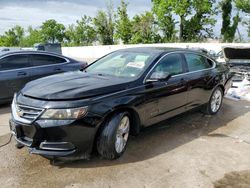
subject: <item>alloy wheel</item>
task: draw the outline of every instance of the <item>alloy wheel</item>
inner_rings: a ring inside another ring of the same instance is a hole
[[[220,90],[218,88],[213,94],[211,102],[211,109],[213,113],[216,113],[220,108],[222,101],[222,94]]]
[[[130,121],[128,116],[124,116],[121,120],[117,130],[116,136],[115,149],[117,153],[121,153],[124,149],[127,143],[129,134],[130,126]]]

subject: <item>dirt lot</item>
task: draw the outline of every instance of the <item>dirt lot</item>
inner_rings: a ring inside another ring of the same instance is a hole
[[[250,187],[250,102],[238,102],[225,99],[223,107],[219,114],[215,116],[205,116],[198,112],[194,112],[186,114],[168,121],[159,126],[148,129],[138,136],[130,139],[127,150],[122,158],[114,161],[109,161],[101,159],[97,156],[93,156],[92,160],[86,160],[67,163],[52,162],[39,156],[29,154],[25,148],[20,150],[15,149],[13,140],[8,146],[0,148],[0,187],[113,187],[203,187]],[[0,122],[1,132],[7,130],[7,124],[9,108],[5,106],[0,109]],[[0,144],[5,143],[9,138],[9,134],[0,137]]]

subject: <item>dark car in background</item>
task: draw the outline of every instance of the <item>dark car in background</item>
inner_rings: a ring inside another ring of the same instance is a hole
[[[27,82],[46,76],[50,75],[69,71],[73,71],[82,69],[88,64],[84,63],[81,63],[77,61],[72,59],[55,53],[38,51],[17,51],[13,52],[3,53],[0,56],[0,104],[3,103],[9,102],[12,100],[14,93],[19,91]]]
[[[12,104],[12,117],[10,121],[10,128],[18,143],[29,147],[31,153],[38,154],[49,158],[62,157],[88,158],[92,151],[96,149],[101,156],[108,159],[114,159],[120,157],[126,149],[127,142],[130,134],[138,134],[142,128],[147,127],[200,106],[204,112],[212,115],[218,112],[222,104],[223,96],[231,86],[231,79],[229,75],[229,68],[216,62],[205,54],[194,51],[182,49],[154,48],[132,48],[117,51],[107,55],[90,65],[83,71],[55,75],[29,82],[14,98]]]

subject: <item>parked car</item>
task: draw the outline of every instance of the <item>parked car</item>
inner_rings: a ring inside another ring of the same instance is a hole
[[[29,83],[14,97],[12,105],[12,117],[10,121],[10,127],[18,142],[28,147],[33,154],[39,154],[48,158],[53,157],[65,157],[88,158],[95,147],[101,156],[108,159],[114,159],[120,157],[126,149],[128,139],[130,134],[138,134],[142,128],[147,127],[197,107],[203,106],[203,111],[208,114],[216,114],[221,108],[223,97],[230,85],[229,68],[198,52],[182,49],[154,48],[135,48],[119,50],[109,54],[90,65],[83,71],[55,75],[33,81]]]
[[[69,58],[56,54],[48,52],[34,51],[16,51],[14,52],[4,53],[0,55],[0,84],[1,88],[0,97],[0,104],[3,103],[9,102],[12,100],[14,93],[22,89],[23,86],[28,82],[32,80],[46,76],[63,72],[78,70],[84,68],[86,65],[86,63],[81,63]]]

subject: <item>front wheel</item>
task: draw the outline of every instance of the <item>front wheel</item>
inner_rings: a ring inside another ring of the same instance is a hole
[[[97,141],[97,150],[99,154],[103,157],[107,159],[115,159],[120,157],[124,152],[126,148],[129,135],[130,127],[130,116],[128,112],[124,112],[120,113],[117,113],[112,116],[104,125],[100,134]]]
[[[223,97],[223,92],[221,88],[219,87],[217,87],[213,92],[207,105],[206,105],[204,110],[206,114],[213,115],[217,113],[220,109],[222,105]]]

